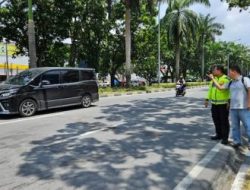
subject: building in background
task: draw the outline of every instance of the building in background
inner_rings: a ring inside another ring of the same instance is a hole
[[[2,81],[6,79],[7,73],[10,76],[16,75],[18,73],[29,68],[29,60],[28,56],[17,56],[13,57],[13,56],[17,50],[17,49],[14,43],[11,43],[7,44],[7,48],[5,43],[0,42],[0,81]],[[7,56],[6,54],[7,51]]]

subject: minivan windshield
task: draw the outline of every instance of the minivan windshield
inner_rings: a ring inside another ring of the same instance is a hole
[[[38,70],[34,69],[36,70],[27,70],[20,73],[15,76],[11,77],[4,82],[4,84],[19,85],[25,85],[29,83],[33,78],[42,72],[42,70]]]

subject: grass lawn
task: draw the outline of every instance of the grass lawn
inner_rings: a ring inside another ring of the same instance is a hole
[[[249,169],[245,179],[244,185],[242,190],[250,190],[250,171]]]

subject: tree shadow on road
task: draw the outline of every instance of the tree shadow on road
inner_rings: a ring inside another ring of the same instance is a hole
[[[139,100],[108,106],[104,106],[100,107],[102,114],[95,119],[102,122],[69,123],[55,135],[36,141],[31,142],[33,148],[28,152],[23,153],[24,164],[19,167],[18,175],[25,176],[35,176],[42,180],[58,180],[66,185],[65,189],[70,188],[76,188],[96,190],[124,189],[129,190],[168,189],[173,189],[194,165],[198,161],[216,144],[209,142],[208,137],[213,130],[209,110],[202,108],[203,104],[202,100],[196,98],[188,97],[177,102],[175,98],[153,98],[145,100]]]

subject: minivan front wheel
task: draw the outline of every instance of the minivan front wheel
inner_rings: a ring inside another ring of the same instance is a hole
[[[83,108],[87,108],[91,106],[91,102],[92,102],[90,95],[84,95],[82,98],[82,99],[81,103]]]
[[[22,101],[19,107],[19,111],[20,115],[24,117],[28,117],[34,115],[37,109],[37,105],[35,101],[31,99],[27,99],[23,101]]]

